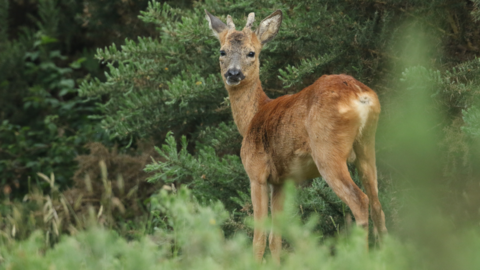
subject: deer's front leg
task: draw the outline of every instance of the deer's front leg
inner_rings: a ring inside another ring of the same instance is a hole
[[[254,231],[253,246],[254,255],[257,261],[261,261],[262,260],[266,245],[266,233],[264,229],[258,228],[258,225],[262,223],[266,219],[268,215],[268,186],[266,181],[261,181],[264,179],[254,179],[250,178],[251,186],[251,195],[254,214],[255,227]]]
[[[283,190],[283,185],[272,185],[271,200],[271,208],[273,227],[272,225],[272,230],[269,237],[269,247],[271,252],[272,258],[276,264],[280,264],[280,256],[282,245],[282,238],[280,234],[275,230],[279,229],[274,227],[277,225],[278,219],[278,215],[280,215],[283,210],[283,207],[285,198]]]

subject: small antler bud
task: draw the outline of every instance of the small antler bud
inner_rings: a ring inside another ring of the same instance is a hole
[[[229,14],[227,17],[227,25],[229,28],[234,30],[235,28],[235,24],[234,24],[231,16]]]
[[[253,24],[253,23],[255,20],[255,13],[251,12],[253,13],[249,13],[247,20],[247,22],[245,28],[251,28]]]

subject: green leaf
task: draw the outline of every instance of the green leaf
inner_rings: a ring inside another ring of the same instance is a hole
[[[41,38],[41,44],[43,45],[53,43],[58,41],[58,39],[54,38],[44,35],[42,35]]]
[[[59,59],[64,60],[68,58],[66,56],[62,56],[60,51],[58,50],[53,50],[55,51],[51,51],[50,54],[50,58],[61,58]]]
[[[75,84],[75,82],[71,79],[62,79],[61,81],[60,79],[59,86],[64,87],[66,87],[70,89],[74,88]]]
[[[86,59],[87,58],[83,57],[81,58],[80,58],[76,60],[69,65],[71,68],[76,69],[80,68],[82,63],[86,61]]]
[[[24,58],[26,59],[31,58],[29,59],[33,61],[36,60],[38,57],[40,52],[39,51],[35,51],[33,52],[26,52]]]

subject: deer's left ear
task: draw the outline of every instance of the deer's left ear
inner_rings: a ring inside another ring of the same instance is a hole
[[[282,20],[282,12],[281,10],[277,10],[263,20],[261,22],[255,33],[260,41],[262,45],[263,45],[273,39],[277,34],[279,30]]]
[[[218,18],[211,14],[206,10],[205,9],[206,17],[207,21],[209,22],[209,26],[212,31],[217,38],[219,38],[219,34],[224,31],[228,29],[227,25],[224,23]]]

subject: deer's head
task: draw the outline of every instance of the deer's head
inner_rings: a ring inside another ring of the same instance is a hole
[[[282,19],[282,13],[280,9],[276,11],[263,20],[254,32],[251,28],[255,18],[255,13],[249,13],[246,25],[242,31],[237,31],[230,15],[227,16],[227,24],[223,23],[222,21],[205,10],[210,29],[219,40],[221,45],[219,61],[224,82],[229,86],[235,86],[258,79],[259,73],[259,57],[262,46],[275,37],[278,32]]]

